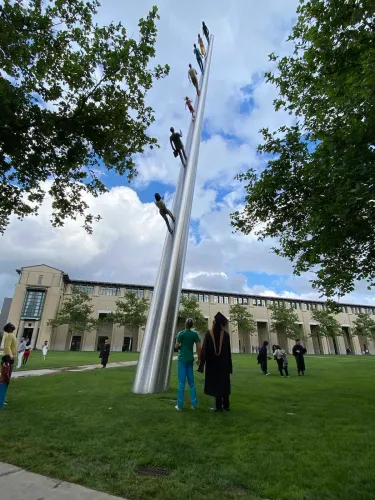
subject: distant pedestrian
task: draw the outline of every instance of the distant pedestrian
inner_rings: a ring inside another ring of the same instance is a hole
[[[298,375],[300,376],[302,374],[303,376],[305,371],[305,367],[304,354],[306,353],[306,349],[300,344],[300,340],[298,339],[297,338],[295,345],[293,346],[292,353],[295,357],[297,366]]]
[[[279,371],[281,376],[283,376],[283,370],[285,371],[285,375],[289,378],[288,367],[288,362],[287,358],[286,351],[283,349],[278,345],[276,345],[273,354],[274,357],[277,362]]]
[[[18,347],[18,356],[17,369],[19,369],[21,367],[23,359],[26,346],[26,341],[23,336]]]
[[[23,358],[23,365],[26,365],[27,362],[31,353],[31,344],[30,340],[27,340],[27,341]]]
[[[110,353],[110,344],[108,339],[107,339],[100,353],[99,357],[101,358],[101,362],[102,368],[105,368],[107,366],[108,360]]]
[[[5,399],[10,380],[11,372],[11,363],[10,365],[11,358],[8,354],[2,357],[1,365],[0,380],[0,408],[3,408],[5,404]]]
[[[16,337],[14,333],[16,327],[11,323],[7,323],[4,327],[5,336],[3,354],[11,356],[9,361],[10,367],[10,377],[12,374],[14,365],[14,361],[17,356],[17,341]]]
[[[45,341],[42,347],[42,353],[44,362],[46,359],[46,358],[48,351],[48,341]]]
[[[267,364],[268,356],[267,351],[268,341],[264,341],[262,346],[260,347],[259,352],[257,357],[258,363],[260,366],[262,371],[266,376],[271,375],[268,373]]]
[[[178,390],[176,410],[180,411],[183,409],[185,385],[187,379],[189,386],[192,406],[195,410],[197,407],[197,397],[195,385],[193,368],[194,364],[194,355],[193,348],[195,343],[198,356],[198,364],[201,357],[201,341],[199,335],[193,328],[194,324],[192,318],[187,318],[185,324],[185,329],[179,332],[176,339],[175,348],[179,350],[178,361]]]

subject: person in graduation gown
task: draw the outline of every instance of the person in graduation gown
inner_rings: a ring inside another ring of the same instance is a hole
[[[229,334],[223,329],[226,323],[226,319],[220,312],[216,314],[213,324],[212,329],[206,333],[203,344],[200,360],[199,371],[203,372],[205,366],[205,380],[204,393],[215,398],[215,407],[212,411],[229,411],[230,407],[229,397],[231,392],[230,376],[233,372],[232,363],[230,339]]]
[[[108,360],[110,353],[110,344],[108,339],[107,339],[100,353],[99,357],[101,358],[101,362],[102,368],[105,368],[108,362]]]
[[[302,346],[299,339],[297,339],[295,345],[293,346],[292,353],[295,357],[297,366],[298,375],[300,376],[302,374],[303,376],[305,371],[305,367],[304,354],[306,353],[306,349]]]

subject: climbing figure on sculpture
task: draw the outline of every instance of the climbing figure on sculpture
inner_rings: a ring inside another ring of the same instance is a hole
[[[168,215],[172,220],[174,224],[175,222],[175,218],[172,213],[168,210],[162,198],[159,193],[155,193],[155,203],[159,210],[160,215],[162,216],[166,223],[168,230],[171,235],[173,234],[173,231],[170,226],[169,221],[167,217]]]
[[[187,158],[186,153],[184,149],[184,146],[181,140],[182,136],[182,133],[180,129],[180,133],[176,132],[175,131],[173,127],[170,128],[171,134],[170,139],[170,143],[175,157],[180,156],[180,158],[182,162],[184,167],[186,166]]]
[[[200,93],[198,80],[197,71],[193,68],[191,64],[189,64],[188,76],[189,82],[193,84],[196,89],[196,91],[199,98]]]
[[[189,98],[190,97],[186,97],[185,100],[185,110],[187,106],[192,116],[192,120],[194,123],[195,119],[195,111],[192,102]]]
[[[206,22],[202,22],[202,26],[203,32],[207,40],[208,44],[210,43],[209,36],[209,31],[205,23]]]
[[[194,53],[196,57],[198,63],[202,73],[204,73],[204,69],[203,62],[201,54],[196,45],[195,43],[194,46]]]
[[[198,42],[200,46],[200,50],[203,57],[205,57],[206,53],[206,52],[203,40],[200,35],[199,33],[198,36]]]

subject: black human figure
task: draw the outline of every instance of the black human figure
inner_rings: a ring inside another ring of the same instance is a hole
[[[259,350],[259,352],[257,358],[258,364],[260,364],[261,369],[264,374],[264,375],[268,376],[269,375],[267,367],[267,363],[268,357],[267,351],[268,341],[264,341],[262,346]]]
[[[210,42],[209,37],[209,31],[205,23],[206,22],[202,22],[202,26],[203,32],[206,38],[208,43]]]
[[[204,69],[202,57],[200,52],[195,43],[194,46],[194,53],[196,57],[198,63],[202,73],[204,72]]]
[[[298,338],[295,345],[293,346],[292,353],[295,357],[297,366],[298,375],[300,376],[302,374],[303,376],[305,371],[305,367],[304,354],[306,353],[306,349],[300,344],[300,340]]]
[[[179,155],[184,166],[186,166],[187,158],[184,148],[184,146],[181,140],[182,136],[182,133],[180,129],[180,133],[175,132],[174,128],[172,126],[170,129],[171,133],[170,139],[170,143],[175,157]]]

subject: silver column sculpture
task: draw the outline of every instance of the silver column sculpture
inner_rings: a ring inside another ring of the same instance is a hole
[[[177,217],[173,236],[167,234],[154,290],[136,374],[133,386],[133,392],[137,394],[157,393],[168,390],[170,375],[175,334],[187,246],[199,151],[211,60],[213,47],[213,36],[211,35],[206,57],[204,72],[201,78],[200,87],[200,96],[196,99],[195,106],[196,114],[195,121],[191,123],[185,146],[185,150],[188,158],[186,167],[181,166],[173,206],[173,214]]]

